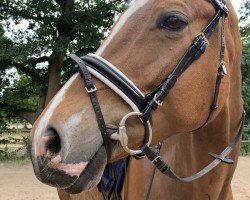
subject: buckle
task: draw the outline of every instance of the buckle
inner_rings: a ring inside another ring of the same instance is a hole
[[[219,107],[215,104],[213,105],[211,105],[211,111],[216,111],[218,108]]]
[[[109,137],[113,140],[119,141],[124,150],[131,155],[135,155],[142,154],[142,150],[133,150],[128,147],[128,137],[126,127],[126,123],[127,119],[133,116],[137,116],[140,117],[141,113],[137,112],[132,112],[123,117],[119,125],[117,133],[114,133]],[[146,145],[149,146],[150,146],[152,139],[152,128],[149,120],[145,122],[141,121],[144,125],[145,126],[148,128],[149,132],[149,139]]]
[[[219,73],[220,75],[225,76],[227,75],[227,71],[225,63],[225,61],[222,61],[220,64]]]
[[[204,32],[200,32],[202,33],[198,34],[196,38],[198,39],[196,40],[202,39],[206,45],[207,46],[209,46],[209,41],[205,35]]]
[[[86,86],[85,88],[88,93],[92,93],[97,91],[97,89],[95,85],[94,86],[93,84],[94,88],[88,89]]]
[[[158,161],[158,160],[160,157],[161,156],[157,156],[152,162],[152,164],[153,164]]]
[[[161,101],[157,99],[157,94],[156,93],[154,97],[154,101],[158,106],[162,106],[163,105],[163,101],[162,103]]]
[[[234,161],[231,159],[226,158],[222,155],[218,155],[214,153],[211,153],[210,151],[209,155],[215,159],[221,160],[220,161],[225,163],[228,164],[234,164]]]
[[[213,1],[217,4],[216,5],[220,10],[224,12],[225,17],[227,17],[229,12],[229,10],[226,5],[226,2],[225,2],[221,0],[215,0]]]
[[[134,158],[137,160],[141,160],[145,158],[147,156],[145,154],[141,153],[142,154],[133,155],[133,159]]]
[[[205,32],[202,32],[196,36],[194,40],[192,45],[191,46],[188,51],[188,54],[193,57],[194,60],[198,60],[200,57],[206,50],[209,45],[209,41],[205,34],[203,33]]]

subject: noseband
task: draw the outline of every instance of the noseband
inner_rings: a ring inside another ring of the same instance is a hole
[[[227,74],[224,57],[225,57],[225,20],[228,15],[228,10],[226,6],[226,1],[212,0],[216,9],[216,13],[213,19],[203,31],[197,36],[173,71],[162,84],[157,87],[154,91],[146,95],[145,95],[121,72],[106,60],[98,56],[93,54],[80,58],[73,54],[69,56],[77,63],[77,67],[86,85],[86,90],[89,94],[96,116],[96,119],[103,138],[104,145],[106,149],[108,160],[110,160],[111,154],[111,146],[110,139],[115,140],[120,142],[125,151],[131,155],[137,155],[142,153],[164,174],[176,180],[183,182],[191,182],[203,176],[209,172],[222,162],[229,164],[233,163],[233,161],[226,158],[235,147],[241,137],[246,114],[243,114],[239,132],[231,144],[219,155],[213,153],[209,153],[215,160],[195,175],[185,178],[181,178],[176,175],[164,161],[162,161],[161,157],[150,148],[150,144],[152,139],[152,129],[150,123],[154,113],[158,108],[162,106],[163,102],[175,85],[179,77],[190,67],[192,63],[199,59],[205,52],[209,44],[209,40],[213,34],[220,20],[221,20],[221,42],[219,66],[217,76],[214,93],[214,97],[211,106],[210,111],[206,120],[197,130],[202,128],[207,124],[218,107],[218,100],[221,82],[223,77]],[[122,119],[118,127],[118,131],[107,129],[96,94],[97,89],[93,82],[91,75],[92,75],[99,79],[107,85],[126,101],[130,105],[134,112],[128,114]],[[128,147],[128,137],[126,131],[126,120],[132,116],[138,116],[143,124],[145,129],[145,136],[144,145],[138,150],[133,150]]]

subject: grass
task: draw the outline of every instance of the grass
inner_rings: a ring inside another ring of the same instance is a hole
[[[1,134],[0,135],[0,163],[12,162],[19,163],[25,163],[29,161],[30,159],[26,148],[27,140],[27,135],[29,135],[25,132],[5,132]]]
[[[250,141],[242,141],[241,148],[241,155],[244,156],[250,155]]]
[[[13,135],[20,134],[24,135],[24,134],[28,135],[30,132],[30,130],[0,130],[0,136],[4,134]]]
[[[19,155],[17,154],[12,152],[8,153],[10,152],[6,152],[4,153],[0,153],[0,163],[7,163],[11,162],[18,163],[28,163],[30,160],[30,158],[27,152],[25,154],[21,155]]]

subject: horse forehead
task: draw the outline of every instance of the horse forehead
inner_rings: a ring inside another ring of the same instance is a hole
[[[166,8],[177,8],[175,9],[181,8],[178,10],[182,10],[186,13],[193,12],[191,11],[192,9],[194,13],[195,12],[199,11],[200,15],[204,15],[204,13],[206,13],[208,9],[206,9],[207,5],[206,6],[205,2],[212,4],[207,0],[153,0],[132,0],[130,5],[128,9],[122,14],[118,21],[113,28],[111,32],[107,38],[102,44],[99,48],[96,53],[98,55],[102,55],[115,37],[121,33],[125,38],[127,34],[122,34],[123,29],[127,24],[131,24],[135,25],[135,23],[131,23],[132,21],[137,22],[141,22],[141,20],[136,20],[137,17],[142,18],[147,16],[148,14],[148,17],[153,18],[152,13],[154,13],[154,14],[159,10]],[[140,26],[139,23],[137,27]],[[149,9],[144,9],[144,8],[148,8]]]
[[[122,29],[126,23],[130,20],[131,16],[132,16],[149,3],[152,3],[153,0],[137,0],[133,2],[132,2],[131,6],[127,9],[125,13],[122,14],[118,21],[113,28],[109,36],[108,37],[101,46],[96,53],[97,55],[101,55],[104,51],[109,45],[113,39]]]
[[[200,15],[202,16],[210,14],[215,14],[212,12],[214,9],[213,4],[211,0],[154,0],[154,2],[153,7],[156,9],[165,9],[163,8],[170,9],[176,9],[184,12],[191,15],[192,13],[196,15],[194,16],[197,17]]]
[[[152,8],[159,6],[165,6],[167,7],[175,5],[176,6],[185,7],[187,6],[191,8],[203,6],[199,8],[202,9],[202,7],[205,7],[212,4],[212,1],[210,0],[149,0],[131,0],[129,5],[129,9],[134,8],[139,6],[140,7],[145,6],[150,3],[150,6],[152,6]]]

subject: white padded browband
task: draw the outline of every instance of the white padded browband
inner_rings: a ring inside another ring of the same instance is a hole
[[[91,68],[87,66],[88,69],[90,73],[98,79],[102,81],[104,83],[114,91],[127,103],[128,103],[135,113],[136,112],[140,112],[139,108],[122,92],[119,88],[106,78],[102,75],[96,71]],[[146,96],[137,88],[134,83],[130,80],[119,70],[110,63],[101,57],[94,54],[88,54],[88,56],[90,56],[102,61],[103,62],[107,65],[114,70],[127,81],[144,97]]]
[[[138,107],[122,92],[119,88],[99,73],[91,68],[87,66],[88,69],[91,74],[104,83],[120,96],[125,102],[129,104],[133,111],[138,112],[140,112]]]
[[[144,97],[145,96],[137,86],[126,76],[119,70],[113,65],[109,62],[103,58],[97,55],[93,54],[89,54],[87,55],[98,59],[99,60],[101,60],[103,62],[119,74],[121,75],[119,76],[121,76],[134,87],[134,90],[135,88],[138,92],[139,93]]]

